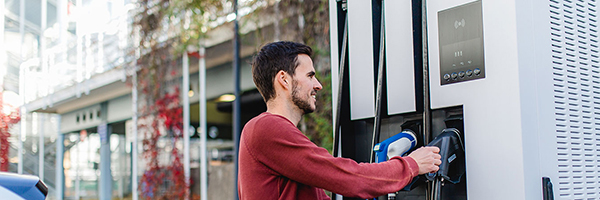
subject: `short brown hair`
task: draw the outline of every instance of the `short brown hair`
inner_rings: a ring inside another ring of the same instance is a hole
[[[273,85],[274,78],[279,71],[282,70],[293,76],[295,70],[299,64],[297,60],[298,55],[301,54],[312,55],[312,50],[309,46],[299,43],[287,41],[278,41],[280,42],[275,42],[264,45],[258,53],[253,57],[252,67],[253,81],[261,94],[265,102],[275,97],[275,91]]]

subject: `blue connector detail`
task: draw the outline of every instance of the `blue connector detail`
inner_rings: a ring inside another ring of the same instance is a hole
[[[409,151],[415,147],[417,143],[416,135],[410,130],[405,130],[387,139],[382,142],[375,145],[372,150],[376,152],[376,157],[375,162],[380,163],[388,160],[388,157],[402,156]]]

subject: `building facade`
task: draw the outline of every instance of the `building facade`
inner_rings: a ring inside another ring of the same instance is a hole
[[[134,141],[141,141],[142,134],[137,137],[133,134],[136,127],[132,122],[136,106],[129,81],[136,62],[136,56],[130,52],[135,48],[135,38],[132,33],[132,19],[136,4],[129,0],[102,1],[98,0],[1,0],[0,15],[4,16],[2,27],[2,65],[3,89],[14,93],[21,108],[21,123],[13,128],[10,142],[10,172],[39,176],[49,188],[48,199],[136,199],[141,182],[134,183],[144,172],[144,160],[141,156],[143,149],[141,144],[134,146]],[[189,126],[190,140],[189,151],[183,152],[189,155],[193,195],[200,192],[200,149],[206,148],[208,158],[209,199],[234,198],[232,126],[231,99],[227,99],[233,91],[233,41],[232,22],[225,21],[207,33],[208,38],[205,42],[205,54],[198,57],[189,56],[187,62],[182,61],[188,56],[176,56],[178,65],[189,68],[189,91],[180,93],[190,99],[188,105],[191,119],[183,124]],[[261,43],[273,40],[274,27],[273,18],[268,13],[258,16],[260,22],[248,23],[239,30],[243,35],[241,53],[241,85],[242,122],[265,110],[265,106],[252,81],[250,61],[252,55]],[[202,61],[206,67],[206,119],[200,119],[200,103],[199,66]],[[207,146],[202,146],[199,141],[201,120],[205,120],[208,140]],[[166,154],[160,158],[164,164],[170,161]],[[158,147],[164,147],[169,143],[160,141]],[[183,85],[183,76],[174,81]],[[135,170],[132,166],[135,160],[138,164]],[[178,145],[169,148],[184,149]]]

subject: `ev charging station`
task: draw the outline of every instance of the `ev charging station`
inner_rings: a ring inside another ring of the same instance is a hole
[[[360,162],[376,162],[372,153],[382,153],[383,145],[391,145],[400,133],[412,132],[416,140],[416,146],[435,145],[447,152],[442,159],[446,168],[438,173],[424,175],[402,191],[381,198],[437,200],[450,199],[600,199],[600,41],[599,2],[591,0],[336,0],[330,0],[330,10],[332,71],[334,94],[335,155],[350,158]]]

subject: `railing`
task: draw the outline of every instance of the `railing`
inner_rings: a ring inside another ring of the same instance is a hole
[[[53,142],[45,142],[45,146],[43,154],[44,156],[44,164],[43,162],[44,170],[44,182],[48,188],[54,190],[55,186],[56,176],[55,172],[56,166],[55,164],[56,160],[56,144],[57,140]],[[23,145],[24,149],[23,160],[23,174],[29,174],[39,176],[39,156],[40,150],[36,153],[30,152],[32,151],[27,151],[27,147],[33,146],[34,142],[32,139],[24,141]],[[18,152],[18,147],[14,144],[10,142],[10,151],[14,152]],[[78,143],[71,143],[67,146],[65,146],[65,151],[69,150],[72,147]],[[15,167],[16,167],[16,164],[11,164]]]

